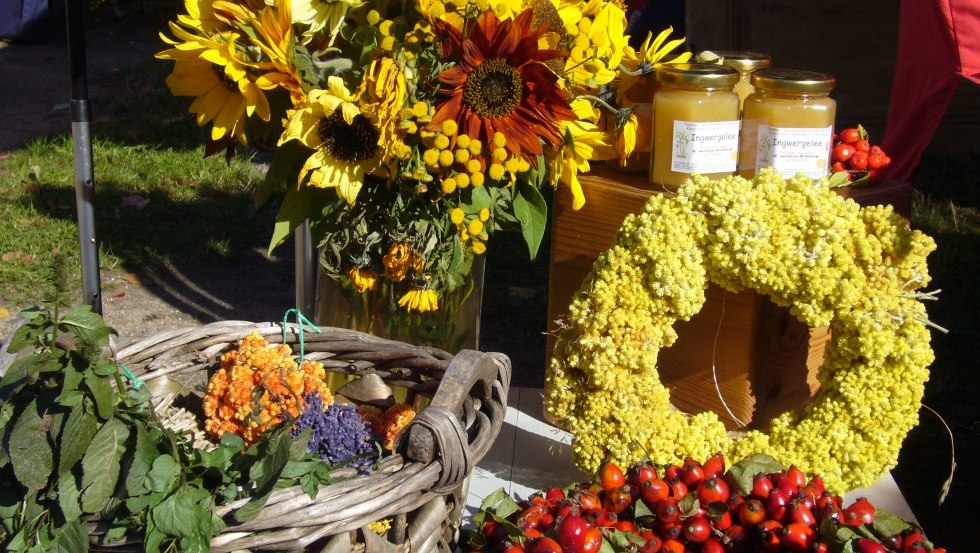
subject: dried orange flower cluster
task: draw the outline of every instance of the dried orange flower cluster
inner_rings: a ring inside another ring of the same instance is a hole
[[[360,416],[369,426],[371,431],[383,439],[383,447],[388,450],[394,450],[394,442],[399,433],[415,417],[416,412],[409,404],[397,403],[383,411],[379,408],[369,405],[363,405],[358,408]]]
[[[286,344],[270,345],[259,333],[253,333],[238,341],[237,347],[225,353],[220,359],[220,368],[209,380],[203,405],[206,418],[205,429],[212,438],[218,439],[227,431],[242,437],[247,445],[257,442],[265,431],[285,421],[285,414],[294,419],[300,415],[304,406],[303,396],[314,391],[319,392],[326,406],[332,404],[333,396],[326,384],[325,371],[321,363],[306,360],[300,368],[293,358],[291,348]]]

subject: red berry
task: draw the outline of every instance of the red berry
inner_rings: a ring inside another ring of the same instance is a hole
[[[697,485],[696,492],[701,504],[706,505],[715,502],[726,502],[730,495],[730,489],[728,485],[722,478],[709,477],[704,479]]]
[[[600,483],[603,490],[609,490],[621,487],[625,484],[625,478],[621,469],[615,463],[605,463],[601,468],[599,474]]]
[[[868,538],[860,538],[857,543],[857,551],[860,553],[888,553],[886,548],[878,542]]]
[[[855,149],[855,150],[863,152],[868,153],[870,149],[870,144],[868,140],[864,139],[859,140],[853,144]]]
[[[851,526],[859,526],[862,524],[873,524],[876,510],[874,506],[865,498],[861,497],[844,510],[844,523]]]
[[[711,535],[711,527],[708,520],[704,517],[700,516],[695,516],[686,519],[683,524],[683,535],[687,541],[695,543],[702,543],[708,539]]]
[[[859,150],[852,155],[848,162],[849,166],[854,170],[862,171],[866,169],[868,164],[868,157],[867,153]]]
[[[782,544],[790,553],[805,553],[809,552],[815,539],[816,533],[813,527],[803,522],[791,522],[783,528]]]
[[[836,162],[845,162],[849,160],[856,151],[854,147],[849,144],[841,143],[833,148],[832,156],[832,160]]]
[[[853,144],[861,139],[860,133],[857,128],[848,128],[841,131],[839,135],[840,141],[846,144]]]
[[[766,509],[760,499],[752,498],[745,501],[739,508],[738,517],[742,526],[748,527],[757,525],[767,518]]]
[[[660,479],[651,479],[640,484],[640,496],[650,509],[656,508],[657,503],[661,500],[669,496],[670,492],[670,488],[664,480]]]
[[[725,462],[724,455],[720,452],[715,454],[705,461],[702,466],[705,478],[713,477],[717,477],[719,478],[723,476],[725,472]]]
[[[868,154],[868,167],[872,170],[876,170],[881,168],[885,166],[885,161],[886,157],[882,154]]]
[[[584,545],[585,533],[589,527],[584,518],[579,515],[570,515],[563,520],[558,528],[558,542],[565,553],[576,553],[581,552]]]

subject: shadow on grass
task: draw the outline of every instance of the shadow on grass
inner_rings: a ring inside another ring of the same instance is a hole
[[[949,474],[951,459],[951,443],[944,424],[927,409],[920,410],[920,424],[906,438],[894,476],[915,514],[937,546],[947,547],[951,552],[976,550],[976,532],[963,531],[973,526],[969,519],[975,506],[974,492],[980,484],[980,478],[972,465],[980,456],[980,404],[975,399],[980,386],[980,298],[976,284],[980,259],[980,155],[965,157],[924,159],[913,183],[918,192],[913,213],[913,226],[935,238],[937,249],[927,260],[933,280],[928,289],[942,289],[938,301],[927,304],[930,320],[949,330],[948,335],[934,330],[932,345],[936,357],[922,403],[940,414],[952,431],[958,465],[948,497],[940,507],[939,500],[943,484]]]

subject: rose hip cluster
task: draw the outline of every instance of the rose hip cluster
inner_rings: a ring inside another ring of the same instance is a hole
[[[526,500],[487,506],[473,519],[477,527],[470,538],[468,552],[505,553],[591,553],[608,552],[671,553],[780,552],[797,553],[848,552],[861,553],[945,553],[945,549],[933,546],[915,525],[876,508],[863,497],[844,508],[841,497],[827,491],[818,475],[808,479],[798,467],[783,468],[766,456],[753,456],[726,471],[724,457],[718,453],[702,463],[688,457],[682,465],[657,466],[651,463],[635,464],[624,473],[616,464],[605,463],[594,481],[538,492]]]
[[[855,180],[861,176],[868,173],[873,180],[879,171],[889,165],[892,160],[885,153],[880,146],[870,144],[866,130],[860,124],[855,128],[847,128],[834,136],[831,154],[831,168],[834,173],[846,171],[851,181]]]

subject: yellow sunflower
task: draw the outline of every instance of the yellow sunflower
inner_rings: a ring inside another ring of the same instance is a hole
[[[398,305],[409,311],[416,311],[422,313],[432,311],[436,311],[439,309],[438,300],[438,295],[433,289],[426,287],[413,287],[399,299]]]
[[[312,36],[321,30],[326,28],[330,36],[328,46],[332,45],[338,34],[349,9],[361,7],[364,3],[357,0],[292,0],[293,22],[303,24],[309,27],[304,36],[312,38]]]
[[[174,96],[191,96],[195,98],[188,110],[196,116],[199,127],[212,121],[211,140],[216,141],[229,137],[243,144],[247,143],[244,131],[246,119],[255,114],[265,121],[270,120],[270,107],[265,94],[252,79],[248,65],[241,60],[238,51],[239,34],[232,32],[226,32],[210,37],[197,36],[172,23],[170,27],[178,40],[173,40],[161,34],[162,40],[176,47],[155,54],[158,59],[170,59],[175,61],[174,71],[165,80]]]
[[[265,91],[278,87],[282,87],[289,91],[293,105],[298,105],[305,97],[302,80],[293,61],[295,46],[295,38],[292,22],[291,2],[283,1],[271,6],[265,6],[258,15],[251,18],[250,23],[255,32],[251,42],[259,47],[268,61],[257,65],[263,72],[256,80],[256,84]]]
[[[365,176],[378,170],[380,161],[378,143],[381,134],[368,117],[362,113],[353,96],[339,77],[331,76],[328,80],[328,90],[312,90],[298,108],[287,112],[287,125],[278,145],[294,139],[314,151],[305,162],[299,173],[298,182],[301,186],[309,175],[309,185],[324,188],[337,188],[338,195],[353,205],[363,184]]]
[[[382,152],[383,160],[394,161],[408,157],[411,151],[400,138],[399,125],[401,121],[400,113],[406,102],[407,90],[404,74],[392,58],[384,57],[372,61],[356,94],[363,113],[374,120],[380,132],[378,145]]]
[[[506,147],[511,156],[526,159],[534,166],[543,150],[542,143],[555,148],[563,142],[558,123],[575,119],[566,95],[558,84],[558,77],[544,62],[561,54],[555,51],[539,49],[538,40],[544,29],[532,30],[533,11],[526,10],[512,20],[501,20],[491,12],[482,13],[476,20],[471,33],[465,39],[460,31],[442,21],[434,23],[438,34],[446,38],[441,42],[443,59],[459,61],[438,76],[447,99],[436,108],[436,113],[425,129],[437,133],[445,120],[455,120],[461,133],[490,145],[499,131],[506,139]],[[486,160],[489,150],[477,156]]]
[[[668,27],[655,38],[650,32],[638,50],[626,48],[623,59],[623,66],[628,70],[620,73],[620,82],[618,91],[621,97],[632,87],[644,77],[653,73],[656,64],[665,62],[665,58],[685,42],[685,38],[667,40],[673,31],[673,27]],[[669,63],[684,63],[690,60],[692,52],[683,52],[671,59]]]
[[[368,268],[362,268],[352,267],[349,272],[348,275],[352,283],[359,293],[363,293],[366,291],[372,291],[377,290],[380,282],[377,273]]]
[[[608,160],[616,157],[616,152],[608,142],[608,135],[593,122],[595,118],[595,108],[586,100],[580,99],[573,102],[572,107],[578,116],[577,121],[567,122],[562,125],[566,138],[557,156],[550,156],[548,171],[553,186],[563,183],[568,186],[573,196],[573,209],[579,209],[586,203],[581,184],[577,176],[579,172],[588,172],[590,168],[589,160]]]

